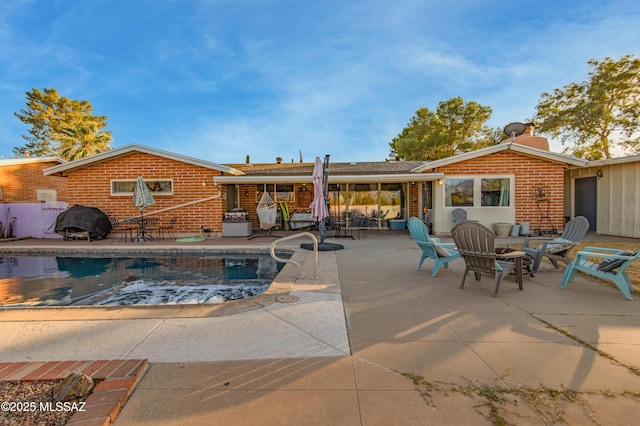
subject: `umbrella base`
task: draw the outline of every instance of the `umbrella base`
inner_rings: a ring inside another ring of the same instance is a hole
[[[323,242],[319,242],[321,243],[318,243],[318,251],[334,251],[344,249],[344,246],[339,244]],[[307,250],[314,250],[314,244],[312,243],[304,243],[300,245],[300,247]]]

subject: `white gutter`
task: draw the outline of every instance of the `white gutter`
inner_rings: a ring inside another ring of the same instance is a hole
[[[409,182],[420,182],[431,181],[444,178],[444,173],[420,173],[398,174],[355,175],[333,175],[329,172],[328,183],[366,183],[379,182],[386,183]],[[274,183],[312,183],[312,175],[300,175],[296,176],[288,175],[260,175],[248,176],[214,176],[212,180],[216,183],[227,184],[251,184]]]
[[[634,156],[618,157],[613,158],[598,160],[594,160],[588,161],[586,167],[596,167],[612,165],[617,164],[621,164],[635,162],[640,162],[640,155],[632,155]]]

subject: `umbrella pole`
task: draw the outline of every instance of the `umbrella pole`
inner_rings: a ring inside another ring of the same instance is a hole
[[[321,220],[319,225],[320,235],[320,243],[323,243],[325,239],[326,233],[326,229],[325,222],[326,218]]]
[[[139,235],[138,242],[145,242],[146,238],[145,231],[144,223],[144,219],[143,210],[139,210],[141,211],[141,216],[139,228]]]
[[[329,163],[330,155],[326,154],[324,159],[323,170],[323,192],[325,205],[328,213],[329,212],[329,208],[328,185],[328,179]],[[324,240],[326,235],[326,222],[327,218],[323,218],[320,228],[321,244]]]

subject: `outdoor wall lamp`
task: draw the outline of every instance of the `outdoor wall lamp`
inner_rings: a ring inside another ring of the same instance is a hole
[[[596,173],[596,175],[598,178],[602,178],[603,177],[603,173],[602,170],[598,169]]]
[[[246,190],[245,192],[245,196],[248,197],[249,197],[249,190]]]
[[[438,179],[438,184],[443,184],[443,180],[442,179]]]

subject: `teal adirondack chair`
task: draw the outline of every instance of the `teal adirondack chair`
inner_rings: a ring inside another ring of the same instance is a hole
[[[441,243],[439,238],[429,238],[428,228],[419,218],[415,217],[409,218],[407,226],[412,237],[422,251],[422,255],[416,270],[420,270],[425,259],[430,257],[434,262],[432,274],[434,278],[437,274],[441,266],[448,268],[449,262],[461,258],[461,254],[455,249],[455,243]]]
[[[626,272],[626,268],[640,256],[640,251],[632,252],[627,252],[616,249],[603,248],[597,247],[586,247],[584,250],[577,253],[573,262],[569,263],[565,271],[560,288],[564,289],[568,282],[572,282],[577,271],[580,271],[590,275],[612,283],[622,292],[626,299],[633,300],[631,294],[633,290],[629,276]],[[599,263],[593,263],[586,258],[599,258],[604,260]]]

